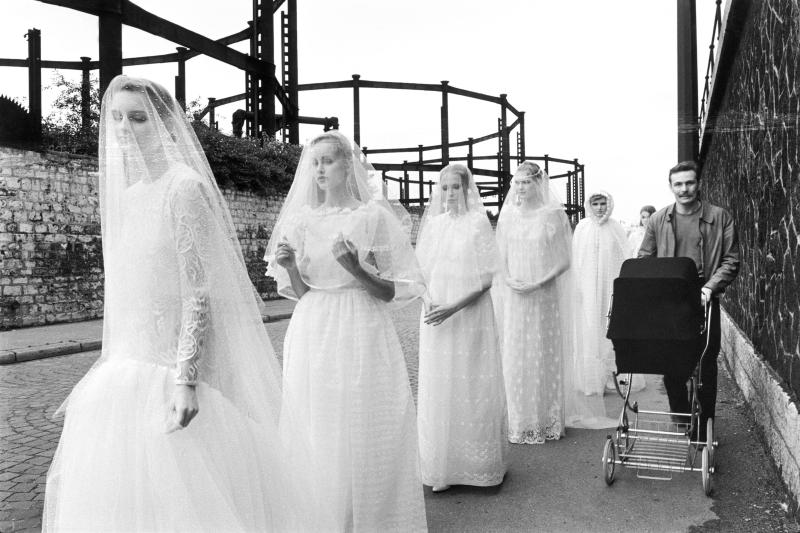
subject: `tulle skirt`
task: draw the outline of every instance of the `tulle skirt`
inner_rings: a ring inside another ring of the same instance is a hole
[[[486,293],[472,305],[460,311],[438,326],[420,324],[420,367],[418,405],[419,440],[423,482],[429,486],[461,484],[462,485],[489,486],[501,484],[507,468],[507,414],[500,353],[491,297]]]
[[[297,303],[284,343],[284,405],[290,405],[300,431],[306,431],[312,446],[312,464],[318,473],[317,482],[332,499],[336,513],[336,529],[346,531],[421,531],[427,529],[423,494],[419,468],[415,411],[403,353],[385,304],[357,288],[337,291],[310,290]],[[287,429],[282,418],[282,430]]]
[[[129,359],[110,359],[93,368],[76,387],[69,398],[62,436],[47,478],[43,530],[48,531],[184,531],[189,532],[318,530],[324,520],[293,484],[292,473],[280,452],[280,439],[276,430],[270,431],[244,415],[220,393],[201,382],[197,387],[199,413],[186,429],[167,433],[169,404],[174,387],[174,370],[163,366]]]

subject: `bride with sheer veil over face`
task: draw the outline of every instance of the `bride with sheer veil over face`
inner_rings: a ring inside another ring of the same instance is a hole
[[[308,490],[311,469],[282,449],[278,426],[280,406],[280,369],[264,329],[230,215],[194,133],[176,100],[162,87],[148,80],[119,76],[112,81],[103,98],[100,121],[99,185],[105,276],[105,306],[102,356],[65,401],[66,416],[62,436],[48,475],[43,523],[45,531],[318,531],[330,520],[321,497]]]
[[[268,262],[267,275],[275,278],[280,294],[298,300],[284,341],[284,405],[290,406],[298,417],[280,422],[282,428],[305,434],[313,445],[311,463],[318,473],[315,481],[331,499],[336,513],[334,524],[336,531],[419,531],[427,529],[418,458],[416,415],[403,354],[388,311],[390,305],[399,305],[423,294],[423,280],[403,222],[396,216],[401,208],[390,206],[382,194],[382,183],[357,146],[335,131],[316,136],[304,148],[293,182],[270,239],[265,258]]]
[[[571,350],[571,329],[568,292],[569,282],[571,228],[562,205],[551,191],[547,173],[533,162],[523,162],[514,174],[511,187],[499,217],[497,235],[501,259],[499,287],[502,298],[502,337],[503,367],[509,414],[509,440],[514,443],[537,444],[560,438],[564,433],[564,360]]]
[[[433,188],[429,204],[422,219],[417,253],[428,287],[428,304],[423,310],[420,322],[418,417],[423,482],[437,492],[453,485],[493,486],[501,483],[507,468],[507,418],[500,352],[491,296],[488,291],[500,260],[493,231],[471,173],[464,165],[454,164],[444,168]]]

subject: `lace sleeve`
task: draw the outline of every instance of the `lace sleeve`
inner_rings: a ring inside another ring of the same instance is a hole
[[[199,184],[190,180],[183,180],[176,188],[171,198],[172,217],[174,225],[175,245],[181,284],[182,315],[176,360],[176,384],[195,385],[198,379],[198,365],[202,355],[209,322],[209,291],[203,259],[202,248],[208,241],[208,223],[212,218],[210,208]]]

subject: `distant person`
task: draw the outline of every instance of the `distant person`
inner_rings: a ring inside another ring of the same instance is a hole
[[[514,174],[512,184],[498,219],[497,234],[501,260],[500,273],[503,368],[509,415],[509,441],[521,444],[541,444],[548,440],[558,440],[565,434],[564,387],[564,360],[572,350],[569,307],[569,280],[571,228],[562,204],[550,189],[550,180],[546,172],[533,162],[523,162]]]
[[[711,302],[712,316],[709,350],[704,361],[701,378],[703,385],[698,392],[701,411],[698,440],[706,440],[706,421],[715,416],[718,365],[717,358],[720,348],[720,296],[736,277],[739,270],[739,254],[738,239],[733,219],[726,210],[700,199],[700,174],[694,161],[684,161],[671,168],[668,177],[671,190],[675,198],[675,203],[658,211],[650,218],[638,257],[690,257],[697,266],[702,302]],[[674,376],[664,375],[664,383],[672,412],[688,413],[690,409],[686,382],[688,376]]]
[[[264,328],[231,217],[201,147],[179,104],[162,86],[147,80],[119,75],[112,80],[103,98],[100,117],[99,189],[105,280],[105,315],[101,357],[69,394],[61,438],[48,474],[43,519],[44,531],[321,531],[330,525],[325,498],[317,497],[316,472],[306,461],[288,460],[305,447],[299,435],[291,439],[292,450],[284,448],[278,432],[281,379],[280,367]]]
[[[490,289],[499,261],[495,236],[471,172],[463,164],[453,164],[445,167],[434,184],[429,205],[423,216],[416,252],[428,287],[428,301],[420,319],[419,361],[418,418],[422,480],[437,493],[454,485],[491,486],[502,483],[507,467],[507,416],[500,349]]]
[[[645,205],[640,210],[640,217],[638,225],[632,228],[628,236],[629,247],[631,255],[633,258],[637,257],[640,246],[643,239],[646,227],[650,217],[656,210],[654,206],[650,205]]]

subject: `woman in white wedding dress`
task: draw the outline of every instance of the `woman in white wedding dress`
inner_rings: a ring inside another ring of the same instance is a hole
[[[604,427],[615,424],[603,420],[605,413],[602,397],[607,387],[613,388],[612,372],[616,370],[615,359],[612,342],[606,338],[606,325],[614,279],[618,276],[623,261],[629,257],[627,236],[623,227],[611,217],[614,207],[613,197],[605,191],[598,191],[588,195],[585,207],[586,217],[576,227],[573,242],[573,272],[575,287],[575,313],[576,343],[575,358],[572,375],[574,384],[582,401],[593,404],[592,409],[576,410],[571,425],[578,427]],[[645,379],[639,374],[634,381],[635,388],[643,388]]]
[[[420,322],[418,416],[422,481],[437,493],[454,485],[492,486],[501,483],[507,468],[507,418],[501,360],[490,289],[499,260],[494,234],[471,172],[464,165],[454,164],[444,168],[433,188],[429,204],[422,219],[416,252],[427,283],[428,293]]]
[[[500,280],[503,368],[509,415],[509,440],[514,443],[539,444],[560,438],[564,433],[564,401],[563,372],[564,358],[571,348],[568,303],[571,228],[562,205],[551,191],[547,174],[536,163],[524,162],[517,169],[498,221],[497,236],[501,257]]]
[[[65,401],[66,416],[62,436],[47,478],[43,528],[47,531],[318,531],[329,523],[321,497],[309,490],[311,469],[282,450],[277,424],[280,406],[280,369],[262,324],[230,215],[193,131],[176,100],[160,86],[148,80],[117,76],[104,94],[100,118],[99,185],[105,276],[105,308],[102,356]]]
[[[268,275],[276,278],[279,294],[298,300],[284,343],[284,404],[293,408],[297,418],[281,422],[282,428],[306,433],[313,445],[311,463],[318,473],[315,481],[331,499],[336,515],[333,520],[338,531],[421,531],[427,529],[418,455],[416,416],[404,358],[389,312],[389,304],[399,304],[421,295],[425,287],[409,238],[397,215],[401,207],[392,208],[382,194],[382,182],[358,148],[336,131],[319,134],[304,147],[293,183],[267,247]]]

